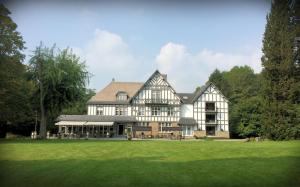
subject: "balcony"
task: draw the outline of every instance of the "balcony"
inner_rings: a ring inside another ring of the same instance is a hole
[[[205,124],[210,125],[218,124],[217,123],[217,121],[215,120],[205,120]]]
[[[160,105],[167,105],[168,104],[168,100],[166,99],[145,99],[145,104]]]
[[[214,108],[205,108],[205,112],[208,113],[216,113],[218,111]]]
[[[217,124],[216,115],[214,114],[206,114],[205,124],[209,124],[207,125],[212,124]]]
[[[205,111],[209,113],[209,112],[212,113],[216,112],[216,110],[215,103],[213,102],[207,102],[205,105]]]

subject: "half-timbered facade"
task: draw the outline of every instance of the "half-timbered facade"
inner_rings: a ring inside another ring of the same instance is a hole
[[[213,84],[209,83],[193,93],[177,93],[173,87],[168,83],[166,75],[162,74],[156,70],[149,79],[145,83],[125,82],[119,82],[113,81],[89,100],[87,104],[88,111],[86,115],[61,115],[58,119],[57,125],[61,134],[75,137],[110,137],[123,136],[130,133],[134,137],[140,137],[144,138],[151,137],[202,137],[207,136],[229,138],[228,115],[228,101],[217,88]]]

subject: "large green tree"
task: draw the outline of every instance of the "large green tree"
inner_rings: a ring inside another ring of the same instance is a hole
[[[299,112],[297,110],[297,106],[299,106],[299,91],[300,87],[299,80],[299,64],[295,63],[293,47],[297,27],[291,23],[291,13],[293,12],[289,6],[288,1],[274,0],[272,3],[271,11],[267,17],[267,23],[264,35],[263,44],[263,54],[262,61],[263,69],[262,74],[264,78],[264,90],[263,94],[266,106],[266,109],[264,113],[264,121],[263,130],[266,137],[277,140],[285,139],[300,138]]]
[[[30,60],[29,70],[35,83],[37,88],[39,101],[41,118],[40,123],[40,138],[45,138],[46,136],[47,123],[51,124],[56,117],[60,114],[62,110],[83,99],[86,91],[86,85],[88,81],[89,75],[86,69],[85,63],[81,62],[80,58],[73,54],[70,49],[65,49],[61,51],[54,46],[51,48],[45,47],[41,44],[34,52],[33,56]]]
[[[230,95],[230,86],[226,79],[225,78],[224,73],[226,72],[220,72],[217,68],[209,77],[209,82],[211,82],[219,88],[226,97],[229,97]]]
[[[91,97],[95,95],[95,90],[91,89],[87,89],[84,95],[83,94],[83,99],[72,104],[68,107],[63,109],[62,114],[71,115],[82,115],[87,114],[87,103],[91,98]]]
[[[22,63],[24,59],[24,55],[21,50],[25,50],[23,38],[17,30],[17,25],[13,21],[10,16],[10,12],[4,5],[0,4],[0,81],[0,137],[5,136],[6,131],[10,129],[11,126],[21,125],[25,123],[24,122],[32,120],[33,116],[31,102],[30,102],[32,90],[32,84],[26,80],[26,67]]]
[[[263,104],[261,99],[259,95],[261,86],[260,81],[261,77],[257,74],[248,66],[234,66],[230,71],[226,71],[220,72],[219,70],[215,70],[209,77],[209,82],[214,83],[229,100],[229,119],[230,131],[231,137],[240,137],[259,136],[261,127],[261,113]]]

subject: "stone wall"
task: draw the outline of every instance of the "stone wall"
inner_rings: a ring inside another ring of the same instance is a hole
[[[174,122],[170,124],[173,126],[171,127],[179,127],[178,123]]]
[[[152,133],[150,132],[152,131],[135,131],[134,137],[137,138],[151,138]]]
[[[195,130],[194,132],[194,136],[198,138],[201,138],[206,136],[206,131],[205,130],[203,131],[199,130]]]
[[[216,137],[221,138],[230,138],[229,133],[229,131],[216,131],[215,133]]]

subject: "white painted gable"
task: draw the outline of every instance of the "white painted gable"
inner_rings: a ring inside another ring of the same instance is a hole
[[[144,104],[145,100],[148,99],[153,99],[152,96],[152,92],[156,90],[160,91],[162,101],[167,102],[164,104],[180,104],[180,99],[175,92],[175,91],[170,85],[158,71],[156,71],[146,82],[138,92],[133,98],[132,100],[134,104]]]

